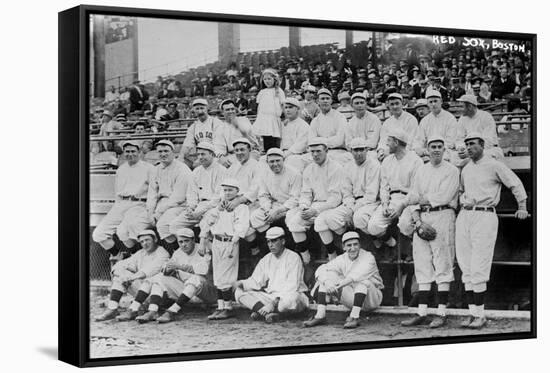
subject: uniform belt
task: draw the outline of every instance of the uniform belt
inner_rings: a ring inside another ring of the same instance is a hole
[[[141,202],[145,202],[148,200],[145,198],[138,198],[134,196],[122,196],[121,199],[124,200],[137,201]]]
[[[451,209],[452,208],[448,205],[444,205],[433,207],[430,206],[432,205],[421,205],[420,208],[421,212],[430,212],[439,211],[447,209]]]
[[[390,195],[398,193],[399,194],[404,194],[404,195],[408,194],[407,192],[400,190],[393,190],[389,192]]]
[[[463,209],[471,211],[480,211],[491,212],[495,212],[495,208],[490,206],[463,206]]]
[[[232,240],[232,237],[225,235],[219,235],[215,234],[214,237],[214,239],[222,242],[228,242]]]

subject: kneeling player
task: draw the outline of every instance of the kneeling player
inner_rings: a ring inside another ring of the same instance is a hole
[[[251,277],[247,279],[238,281],[234,284],[235,292],[235,299],[244,306],[252,310],[251,318],[256,320],[265,319],[267,323],[277,321],[280,313],[298,313],[304,311],[308,305],[308,299],[304,292],[308,290],[303,280],[304,270],[302,261],[299,255],[285,247],[285,234],[283,229],[279,227],[272,227],[266,233],[266,239],[270,252],[260,260]]]
[[[315,273],[317,281],[317,313],[309,320],[304,322],[304,327],[310,327],[326,324],[326,296],[337,296],[341,304],[352,309],[345,323],[343,328],[357,328],[360,323],[359,318],[361,310],[370,310],[379,307],[382,301],[382,295],[383,283],[378,270],[374,256],[360,247],[359,236],[356,232],[348,232],[343,235],[342,241],[346,252],[335,259],[319,267]]]

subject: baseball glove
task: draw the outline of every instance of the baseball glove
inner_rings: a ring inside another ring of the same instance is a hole
[[[417,227],[417,232],[418,236],[424,240],[429,241],[433,240],[436,238],[437,232],[432,226],[426,223],[422,222],[418,228]]]

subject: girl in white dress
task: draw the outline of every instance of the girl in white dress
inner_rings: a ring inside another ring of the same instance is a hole
[[[255,134],[262,137],[264,152],[273,147],[279,147],[281,139],[281,131],[282,123],[281,118],[283,103],[285,99],[284,91],[279,86],[279,78],[277,72],[272,69],[265,69],[262,74],[262,88],[256,99],[258,106],[256,120],[253,125],[253,129]]]

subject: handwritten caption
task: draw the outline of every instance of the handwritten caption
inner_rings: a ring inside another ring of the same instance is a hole
[[[514,51],[525,52],[525,45],[515,43],[511,42],[506,42],[496,39],[491,39],[473,38],[463,37],[443,36],[433,35],[433,42],[436,44],[459,44],[465,47],[481,47],[487,50],[492,49],[500,49],[506,51]]]

